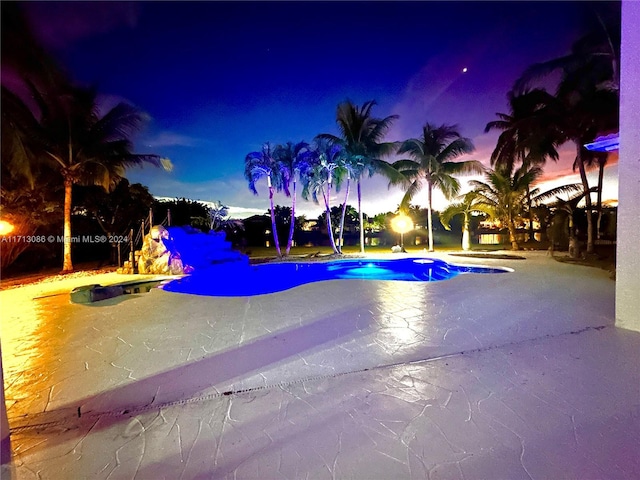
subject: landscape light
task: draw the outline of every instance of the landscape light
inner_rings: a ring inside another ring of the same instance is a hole
[[[401,213],[392,219],[391,224],[393,230],[401,235],[401,246],[402,250],[404,251],[403,239],[403,235],[413,229],[413,224],[410,217],[406,215]]]
[[[15,226],[10,223],[4,220],[0,220],[0,236],[2,236],[6,235],[10,233],[14,230]]]

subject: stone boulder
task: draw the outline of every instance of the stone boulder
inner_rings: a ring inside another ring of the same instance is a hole
[[[244,265],[249,265],[248,257],[232,249],[231,242],[226,241],[226,235],[222,232],[214,232],[204,233],[199,230],[189,226],[173,227],[154,226],[144,239],[142,248],[139,253],[138,264],[138,270],[140,274],[155,274],[178,275],[191,273],[196,270],[201,270],[220,263],[237,262]]]
[[[138,273],[145,274],[180,275],[191,272],[185,266],[182,261],[179,253],[173,246],[173,242],[168,230],[162,226],[153,226],[149,234],[145,235],[142,247],[139,253],[138,264]]]

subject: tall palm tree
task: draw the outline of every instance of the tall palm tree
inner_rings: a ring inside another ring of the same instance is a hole
[[[576,155],[573,166],[574,170],[578,169],[583,187],[587,225],[587,253],[593,253],[594,245],[594,231],[591,193],[592,189],[589,185],[586,170],[590,159],[594,156],[583,145],[593,141],[600,133],[617,129],[619,102],[617,96],[614,91],[597,89],[593,87],[580,91],[573,89],[568,79],[557,92],[559,114],[554,116],[552,121],[556,121],[560,131],[560,141],[570,141],[574,143],[576,148]]]
[[[376,102],[372,100],[365,102],[360,108],[348,100],[339,104],[337,108],[336,120],[341,137],[330,134],[321,134],[316,137],[324,139],[334,144],[341,145],[345,151],[354,176],[357,182],[357,190],[360,234],[360,251],[364,254],[364,222],[361,204],[362,194],[361,180],[366,173],[370,177],[375,173],[380,173],[395,181],[399,181],[398,172],[382,159],[395,151],[395,142],[382,142],[393,121],[400,117],[396,115],[391,115],[381,119],[372,116],[371,111]]]
[[[276,225],[273,197],[276,190],[279,191],[284,190],[285,194],[289,197],[288,182],[284,177],[289,173],[282,166],[274,156],[270,143],[266,142],[260,151],[252,152],[245,157],[245,177],[248,182],[250,190],[257,196],[256,183],[264,177],[267,181],[267,185],[269,193],[270,207],[270,213],[275,247],[278,257],[282,256]]]
[[[433,189],[437,188],[449,199],[458,194],[461,185],[453,175],[459,175],[485,172],[482,164],[475,160],[456,162],[452,161],[464,154],[470,153],[475,150],[472,141],[460,135],[455,126],[447,125],[436,126],[426,123],[422,130],[422,136],[404,141],[398,150],[398,154],[407,153],[412,159],[397,160],[392,166],[406,179],[407,189],[401,203],[406,208],[416,195],[425,185],[427,190],[427,216],[429,239],[429,251],[434,251],[433,237],[432,202]]]
[[[74,87],[67,74],[37,41],[18,5],[8,1],[2,4],[2,60],[3,74],[2,97],[3,141],[10,137],[10,155],[3,147],[3,162],[8,161],[7,169],[12,174],[23,176],[33,187],[34,174],[53,170],[61,175],[64,186],[64,232],[63,271],[73,271],[71,252],[71,225],[72,189],[74,184],[99,185],[107,189],[113,188],[123,178],[126,167],[148,163],[171,169],[171,162],[154,154],[134,154],[130,138],[142,125],[145,117],[140,111],[122,102],[102,116],[99,111],[96,90]],[[5,137],[4,129],[10,130]]]
[[[311,156],[308,143],[303,142],[299,142],[295,144],[288,141],[285,145],[277,145],[274,150],[274,156],[282,171],[282,179],[287,185],[291,184],[292,188],[291,195],[292,199],[291,218],[288,238],[285,255],[289,255],[292,244],[295,225],[295,217],[297,190],[297,178],[310,168]]]
[[[446,230],[451,230],[450,223],[453,218],[457,215],[463,215],[462,234],[462,249],[466,251],[471,250],[471,238],[470,231],[471,217],[473,213],[477,213],[491,215],[492,211],[486,204],[480,202],[480,197],[477,192],[471,191],[459,197],[458,201],[450,204],[444,211],[440,212],[439,218],[441,223]]]
[[[332,144],[328,141],[321,138],[316,138],[314,148],[311,150],[313,154],[312,160],[309,167],[301,178],[303,185],[302,197],[307,201],[310,196],[315,203],[319,203],[319,197],[322,197],[325,209],[325,216],[328,233],[333,252],[338,255],[340,251],[336,246],[331,218],[331,212],[330,199],[332,189],[335,183],[336,190],[339,188],[342,177],[343,164],[346,156],[344,151],[339,144]]]
[[[53,92],[42,93],[32,82],[26,82],[36,107],[35,113],[15,94],[2,86],[3,101],[7,101],[15,121],[16,128],[22,132],[24,151],[29,152],[39,160],[48,164],[61,174],[64,186],[64,235],[63,272],[73,271],[71,252],[71,232],[72,190],[74,184],[99,185],[107,189],[113,188],[124,176],[126,168],[147,163],[171,169],[170,161],[154,154],[132,154],[133,145],[130,137],[141,128],[146,117],[137,109],[122,102],[100,116],[96,89],[66,86]]]
[[[542,174],[541,168],[524,165],[514,171],[503,167],[498,167],[494,170],[490,170],[485,174],[486,182],[475,180],[469,182],[477,196],[476,205],[481,207],[491,218],[499,221],[503,227],[506,226],[509,232],[509,239],[513,250],[519,250],[516,234],[516,222],[522,215],[527,190]]]
[[[339,232],[338,249],[342,254],[344,228],[348,205],[348,200],[350,192],[351,180],[358,180],[362,173],[362,165],[355,157],[344,156],[340,164],[341,168],[336,172],[341,176],[340,183],[346,179],[346,183],[344,199],[341,209],[341,214],[339,224]]]
[[[554,98],[543,89],[533,89],[516,94],[513,90],[508,93],[509,114],[496,113],[499,119],[488,123],[485,128],[485,133],[494,130],[502,131],[490,159],[492,167],[498,165],[510,170],[514,168],[514,163],[543,166],[547,159],[558,160],[559,156],[557,150],[557,136],[548,123],[549,115],[547,109],[553,104]],[[527,209],[529,216],[530,241],[534,239],[533,223],[531,217],[532,203],[531,194],[527,191]]]

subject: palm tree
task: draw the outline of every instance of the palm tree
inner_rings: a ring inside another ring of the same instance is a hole
[[[375,173],[380,173],[395,181],[399,181],[398,172],[388,163],[381,159],[395,151],[395,144],[391,142],[382,142],[393,121],[400,117],[396,115],[388,116],[382,119],[372,117],[371,111],[376,102],[372,100],[365,102],[360,108],[348,100],[338,105],[337,109],[336,120],[341,137],[329,134],[321,134],[316,137],[324,139],[334,144],[342,146],[346,154],[348,163],[351,165],[353,178],[357,181],[357,189],[360,236],[360,251],[364,254],[364,221],[361,203],[362,195],[361,181],[366,172],[370,177]]]
[[[73,87],[67,75],[37,41],[18,6],[10,2],[2,5],[2,70],[16,75],[3,75],[2,98],[3,142],[10,137],[10,154],[6,155],[3,145],[3,159],[9,172],[26,178],[32,187],[39,170],[60,172],[64,185],[64,250],[63,271],[71,271],[73,267],[71,255],[71,225],[72,185],[77,184],[96,184],[108,188],[114,187],[123,176],[126,167],[148,162],[170,168],[170,162],[155,155],[133,155],[130,137],[141,125],[144,118],[141,112],[123,103],[115,107],[101,117],[98,111],[95,90]],[[3,80],[12,78],[20,79],[9,89]]]
[[[508,93],[509,114],[495,113],[500,119],[488,123],[485,128],[485,133],[494,130],[502,131],[490,159],[492,167],[498,165],[511,170],[516,162],[522,165],[535,165],[544,166],[548,157],[556,162],[559,158],[556,141],[557,136],[549,129],[547,108],[553,103],[553,97],[543,89],[525,90],[517,95],[513,90]],[[531,194],[527,191],[527,209],[529,216],[530,241],[534,239],[533,224],[531,216],[532,203]]]
[[[229,217],[229,207],[225,205],[220,201],[213,201],[211,206],[208,209],[209,230],[217,232],[222,231],[226,233],[233,232],[239,230],[244,230],[244,226],[241,220],[234,219]]]
[[[288,142],[284,145],[277,145],[274,150],[274,156],[282,171],[282,175],[283,181],[287,183],[287,190],[289,182],[293,186],[291,193],[292,199],[291,218],[288,238],[285,255],[289,255],[292,244],[295,224],[295,216],[297,189],[297,178],[307,170],[310,166],[311,159],[308,144],[304,142],[295,143]]]
[[[494,170],[489,171],[485,174],[486,182],[475,180],[469,182],[477,196],[476,205],[481,207],[485,213],[488,213],[491,219],[498,220],[502,225],[507,227],[509,232],[509,239],[513,250],[518,250],[519,246],[516,236],[516,221],[521,217],[527,190],[542,174],[541,168],[524,165],[513,171],[503,167],[498,167]]]
[[[619,17],[608,25],[601,23],[604,28],[599,27],[574,43],[570,54],[529,67],[516,82],[515,89],[521,89],[536,79],[547,76],[551,73],[560,72],[561,78],[555,96],[556,100],[553,111],[547,118],[546,123],[556,132],[558,144],[570,141],[576,144],[576,156],[573,167],[579,171],[583,187],[587,225],[587,253],[592,253],[594,246],[594,230],[593,226],[591,193],[586,174],[584,144],[591,142],[601,133],[616,131],[618,124],[619,94]]]
[[[471,250],[471,240],[470,231],[471,217],[473,213],[483,213],[491,216],[492,211],[486,204],[480,203],[480,197],[477,192],[471,191],[459,197],[457,202],[451,204],[443,211],[439,215],[440,221],[446,230],[451,230],[450,223],[453,217],[457,215],[463,215],[462,235],[462,249],[466,251]]]
[[[71,231],[72,189],[75,184],[98,185],[110,190],[123,178],[127,167],[148,163],[171,170],[171,162],[154,154],[132,154],[133,147],[130,137],[141,128],[145,117],[138,109],[124,103],[118,104],[100,117],[96,90],[67,86],[53,92],[42,93],[33,83],[27,82],[33,102],[37,105],[37,113],[32,112],[17,95],[2,86],[3,101],[8,101],[10,112],[14,115],[15,127],[22,133],[23,150],[32,154],[36,159],[49,164],[62,175],[64,187],[64,239],[63,272],[73,271],[71,252]]]
[[[437,188],[442,191],[448,200],[459,193],[460,184],[454,175],[458,175],[485,172],[482,164],[475,160],[456,162],[452,161],[464,154],[471,153],[474,149],[472,141],[460,135],[455,126],[445,125],[438,127],[428,123],[423,127],[421,139],[414,138],[404,141],[398,150],[398,154],[408,153],[413,159],[405,159],[396,161],[393,166],[406,180],[408,186],[401,203],[406,208],[416,194],[426,185],[427,191],[427,216],[429,240],[429,251],[434,251],[433,237],[432,202],[433,189]]]
[[[276,225],[273,197],[275,190],[279,191],[284,190],[285,194],[289,197],[288,183],[283,176],[288,175],[288,171],[284,169],[274,156],[269,142],[266,142],[263,146],[261,151],[249,153],[245,158],[245,177],[249,184],[249,188],[256,196],[258,193],[256,188],[256,184],[261,178],[266,177],[269,194],[270,206],[270,213],[275,247],[278,257],[282,256]]]
[[[341,163],[341,168],[336,172],[341,175],[341,183],[346,177],[346,184],[344,200],[342,204],[339,225],[339,234],[338,249],[342,254],[343,238],[345,221],[347,213],[348,205],[347,203],[349,198],[351,181],[353,179],[357,181],[362,172],[361,165],[356,158],[345,156]]]
[[[594,87],[587,90],[577,91],[572,89],[571,85],[564,83],[558,93],[560,115],[555,115],[555,119],[558,123],[561,134],[560,141],[572,141],[576,148],[576,155],[573,168],[578,169],[583,187],[587,225],[587,253],[593,253],[594,243],[594,230],[592,212],[591,188],[589,185],[586,173],[586,168],[593,153],[587,150],[584,145],[592,141],[602,132],[614,130],[617,128],[619,102],[616,94],[609,90],[599,90]]]
[[[305,200],[309,200],[309,195],[315,203],[319,203],[319,196],[322,197],[325,208],[325,217],[327,226],[327,230],[332,248],[335,254],[340,253],[336,245],[334,237],[334,233],[331,220],[331,212],[330,201],[332,186],[336,183],[336,189],[339,188],[342,177],[341,172],[345,157],[345,152],[339,144],[333,144],[321,138],[316,138],[314,148],[311,150],[313,155],[309,167],[301,178],[303,185],[302,195]]]

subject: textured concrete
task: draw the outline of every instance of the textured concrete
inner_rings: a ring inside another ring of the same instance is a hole
[[[15,478],[625,478],[640,477],[637,449],[639,444],[640,333],[614,328],[614,283],[604,271],[559,263],[538,252],[526,254],[527,260],[468,259],[439,255],[450,262],[513,267],[513,274],[463,275],[451,280],[431,283],[343,280],[306,285],[275,294],[240,298],[199,297],[154,290],[146,294],[124,296],[89,305],[71,305],[66,295],[50,295],[35,286],[0,292],[2,303],[11,298],[23,306],[1,319],[7,402],[14,458],[11,472]]]

